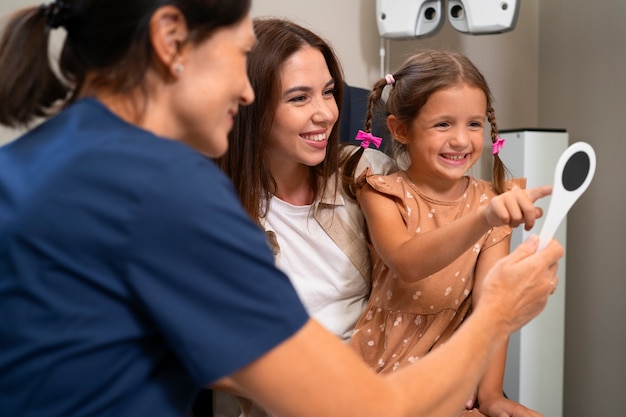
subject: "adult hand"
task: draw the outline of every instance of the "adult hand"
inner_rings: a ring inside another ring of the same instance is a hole
[[[494,227],[507,225],[514,228],[523,223],[525,224],[525,230],[530,230],[534,225],[535,219],[541,217],[543,213],[542,209],[534,205],[535,201],[552,193],[552,186],[540,186],[528,190],[516,188],[494,197],[484,210],[484,220],[488,227]]]
[[[478,301],[475,308],[493,308],[492,314],[502,320],[511,333],[520,328],[541,312],[546,305],[549,295],[554,292],[558,283],[557,270],[557,262],[564,252],[563,248],[556,240],[552,240],[548,246],[541,251],[536,252],[539,242],[538,236],[533,235],[516,248],[512,253],[498,261],[485,277],[481,286],[475,289]]]

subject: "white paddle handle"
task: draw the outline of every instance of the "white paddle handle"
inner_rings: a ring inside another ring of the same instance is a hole
[[[567,148],[560,157],[555,168],[553,190],[546,217],[539,235],[540,239],[540,243],[537,250],[541,250],[547,246],[552,239],[561,222],[566,216],[569,210],[588,187],[595,173],[596,161],[595,153],[592,147],[588,144],[584,142],[576,142]],[[567,166],[568,161],[576,154],[581,152],[585,153],[588,158],[589,162],[588,170],[584,179],[576,189],[567,190],[564,185],[564,171]]]

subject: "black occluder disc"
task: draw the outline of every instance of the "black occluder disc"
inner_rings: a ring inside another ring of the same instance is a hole
[[[578,151],[569,158],[564,167],[562,175],[562,179],[563,187],[568,191],[573,191],[579,188],[584,182],[588,175],[590,167],[590,160],[588,154],[582,151]]]

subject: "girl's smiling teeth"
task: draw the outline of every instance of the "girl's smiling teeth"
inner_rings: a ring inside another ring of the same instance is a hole
[[[442,157],[446,159],[455,160],[461,160],[466,158],[470,155],[468,154],[460,154],[462,155],[456,154],[441,154]]]

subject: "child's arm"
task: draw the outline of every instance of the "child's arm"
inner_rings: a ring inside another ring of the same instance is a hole
[[[398,276],[405,281],[412,281],[425,278],[441,269],[450,263],[464,252],[492,227],[507,225],[515,228],[522,223],[526,223],[526,228],[532,227],[536,218],[542,214],[541,209],[534,206],[534,201],[551,193],[550,186],[539,187],[527,190],[515,189],[493,198],[491,202],[444,226],[430,232],[418,234],[408,231],[394,200],[376,191],[367,184],[359,192],[359,203],[362,209],[374,247],[384,263]]]

